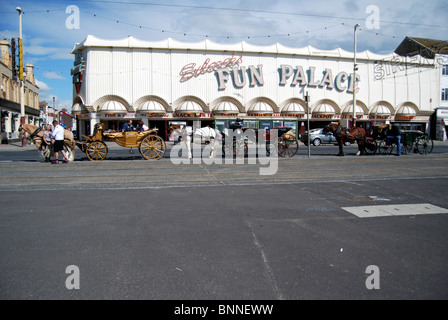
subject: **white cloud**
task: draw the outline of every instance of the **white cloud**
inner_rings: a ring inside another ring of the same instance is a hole
[[[47,71],[49,72],[44,72],[43,74],[46,78],[51,79],[66,79],[59,73],[58,73],[51,71]]]
[[[45,82],[35,79],[35,81],[37,85],[38,87],[39,85],[39,93],[45,92],[49,92],[53,90],[53,88],[49,87]]]

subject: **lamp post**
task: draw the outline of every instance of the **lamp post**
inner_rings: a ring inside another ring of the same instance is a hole
[[[358,24],[356,24],[354,28],[354,67],[353,76],[354,80],[353,97],[353,110],[352,127],[355,127],[356,109],[356,86],[357,88],[356,81],[356,72],[358,68],[356,59],[357,43],[357,38],[356,36],[357,32],[357,28],[361,26]]]
[[[305,97],[307,113],[307,135],[308,153],[308,159],[310,156],[310,127],[309,120],[310,116],[309,111],[309,104],[310,98],[307,90]]]
[[[23,124],[25,123],[25,116],[24,95],[24,86],[23,55],[22,34],[22,10],[20,7],[16,7],[16,9],[19,13],[19,68],[20,90],[20,112],[21,116],[20,119],[20,123]],[[22,147],[27,145],[26,144],[26,139],[24,135],[23,134],[22,141]]]

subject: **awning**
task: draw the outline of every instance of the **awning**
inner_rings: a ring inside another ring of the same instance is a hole
[[[233,103],[226,101],[222,101],[224,102],[221,102],[211,111],[215,114],[238,114],[239,112],[239,110],[237,106]]]
[[[202,113],[203,111],[202,107],[197,103],[193,101],[187,101],[183,103],[178,107],[176,108],[175,113],[180,114],[198,113]]]
[[[247,112],[248,114],[252,114],[269,115],[274,113],[274,112],[271,106],[268,104],[264,102],[258,102],[251,106]]]
[[[312,113],[314,115],[333,115],[336,113],[334,107],[328,104],[321,104],[315,108]]]
[[[158,114],[166,114],[166,111],[164,107],[161,103],[154,101],[146,101],[148,102],[144,102],[137,110],[137,112],[143,113]]]
[[[305,114],[305,110],[302,105],[292,102],[283,107],[281,114],[286,115],[301,115]]]
[[[390,116],[391,114],[390,109],[388,107],[381,105],[377,105],[370,113],[371,115],[384,116]]]
[[[403,116],[408,117],[415,117],[416,115],[416,111],[412,108],[408,106],[403,106],[397,111],[396,116],[403,117]]]
[[[353,115],[353,104],[348,106],[344,109],[342,114],[345,115]],[[356,115],[359,116],[363,116],[365,114],[364,111],[361,107],[357,105],[356,108]]]
[[[71,113],[74,114],[80,114],[84,112],[85,113],[86,111],[84,106],[83,108],[83,105],[79,103],[77,103],[72,106],[72,110]]]
[[[99,109],[98,112],[105,113],[126,113],[128,112],[125,106],[120,102],[111,100],[112,101],[108,101],[102,104]]]

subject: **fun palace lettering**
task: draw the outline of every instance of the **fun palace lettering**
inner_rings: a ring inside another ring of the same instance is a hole
[[[208,57],[202,64],[190,63],[184,66],[180,72],[180,82],[184,82],[204,74],[214,72],[218,83],[218,90],[225,90],[230,83],[235,88],[242,88],[249,84],[250,87],[259,86],[264,86],[263,65],[261,64],[256,66],[251,65],[247,66],[241,66],[243,59],[242,55],[238,57],[235,53],[231,56],[221,61],[212,62]],[[289,85],[293,87],[298,86],[331,90],[336,90],[340,92],[346,91],[349,93],[353,93],[355,85],[354,74],[342,71],[334,75],[332,69],[316,70],[316,67],[310,66],[306,71],[300,64],[294,68],[290,65],[283,64],[278,68],[279,82],[279,86],[284,86]],[[356,88],[359,92],[358,84],[361,80],[359,74],[356,74]]]

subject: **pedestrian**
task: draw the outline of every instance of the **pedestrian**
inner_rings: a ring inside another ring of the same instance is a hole
[[[53,163],[57,164],[59,163],[58,159],[59,155],[59,151],[61,151],[64,158],[63,162],[67,164],[68,160],[64,149],[64,129],[60,124],[59,126],[58,121],[54,120],[53,123],[54,128],[52,136],[53,136],[54,142],[53,147],[54,145],[54,152],[55,160]]]
[[[397,148],[397,152],[396,156],[400,156],[401,154],[401,133],[400,128],[398,124],[394,123],[392,126],[391,130],[388,130],[386,143],[389,147],[391,143],[390,139],[392,139],[396,141]]]
[[[52,144],[52,136],[51,127],[48,123],[46,126],[45,124],[45,130],[43,134],[43,138],[42,147],[43,148],[42,153],[44,154],[45,158],[45,162],[49,162],[50,160]]]

